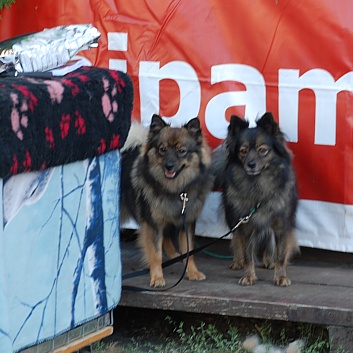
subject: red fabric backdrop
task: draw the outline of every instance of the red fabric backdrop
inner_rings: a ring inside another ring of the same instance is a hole
[[[212,147],[219,144],[230,114],[235,113],[252,119],[265,110],[272,111],[289,137],[298,176],[300,198],[310,200],[318,200],[353,205],[353,123],[352,97],[353,81],[353,23],[351,19],[352,7],[350,0],[335,2],[328,0],[269,0],[265,1],[233,0],[164,1],[146,0],[61,0],[18,0],[12,7],[1,12],[0,40],[54,26],[81,23],[92,23],[102,34],[98,48],[84,53],[96,66],[115,68],[115,60],[123,60],[134,83],[135,91],[133,116],[147,123],[151,111],[167,117],[179,117],[182,111],[186,120],[197,114],[202,121],[204,131]],[[113,43],[114,35],[123,33],[127,41],[123,50],[117,50]],[[161,70],[169,66],[172,73]],[[156,73],[162,76],[153,82]]]

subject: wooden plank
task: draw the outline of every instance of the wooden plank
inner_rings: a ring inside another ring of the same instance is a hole
[[[91,345],[92,344],[110,335],[113,333],[113,327],[111,326],[107,326],[88,335],[80,338],[66,345],[55,350],[53,353],[70,353],[78,351],[78,350]]]
[[[124,306],[215,314],[303,322],[338,326],[353,327],[353,262],[353,254],[344,254],[311,249],[303,249],[302,255],[294,260],[288,270],[288,274],[292,281],[292,286],[284,288],[275,286],[272,281],[273,271],[260,268],[257,269],[258,280],[254,286],[244,287],[237,283],[243,271],[234,271],[229,269],[230,259],[222,259],[202,254],[196,254],[196,261],[200,270],[206,273],[207,281],[197,282],[189,281],[185,279],[176,287],[170,290],[153,292],[136,292],[123,290],[122,297],[119,305]],[[140,253],[133,242],[122,243],[122,250],[123,272],[128,273],[141,268]],[[176,282],[183,269],[183,265],[179,263],[164,270],[167,286]],[[148,288],[149,279],[147,275],[142,277],[126,280],[122,284]],[[223,240],[212,250],[216,252],[229,255],[228,242]],[[208,240],[197,239],[201,242]]]

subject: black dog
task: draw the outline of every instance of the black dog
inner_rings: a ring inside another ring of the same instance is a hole
[[[218,183],[223,189],[222,201],[227,223],[231,229],[241,218],[253,212],[249,222],[241,225],[233,234],[232,247],[234,257],[231,269],[245,268],[245,273],[238,283],[245,285],[253,285],[256,279],[255,268],[255,256],[260,247],[263,251],[263,266],[270,268],[274,266],[274,281],[277,286],[289,286],[291,282],[286,273],[287,264],[292,254],[299,250],[294,232],[297,201],[296,177],[292,166],[291,155],[285,144],[284,137],[271,113],[266,113],[257,122],[257,126],[249,129],[249,123],[236,116],[232,116],[228,129],[228,135],[223,145],[214,151],[213,158],[213,168],[217,176]]]

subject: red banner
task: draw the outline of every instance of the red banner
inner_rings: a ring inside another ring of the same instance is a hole
[[[12,7],[1,12],[0,40],[54,26],[81,23],[92,23],[102,34],[98,48],[84,53],[94,65],[124,70],[132,77],[135,89],[135,95],[133,116],[147,124],[152,114],[157,113],[178,123],[198,115],[202,121],[203,129],[211,145],[216,147],[225,135],[229,117],[234,113],[253,121],[265,111],[272,111],[289,139],[299,183],[300,199],[314,200],[353,205],[353,44],[352,4],[350,0],[335,2],[329,0],[315,1],[268,0],[264,1],[202,0],[197,1],[115,0],[79,0],[65,1],[49,0],[43,1],[17,0]]]

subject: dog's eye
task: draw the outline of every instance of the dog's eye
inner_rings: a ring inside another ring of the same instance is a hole
[[[178,151],[178,156],[181,157],[185,157],[185,156],[187,153],[187,149],[185,148],[180,148]]]
[[[247,154],[248,150],[248,148],[244,146],[239,149],[239,153],[241,156],[245,156]]]
[[[257,152],[258,152],[258,154],[262,157],[266,156],[268,154],[269,150],[267,147],[260,147]]]
[[[164,155],[165,154],[167,150],[166,149],[162,144],[159,148],[159,153],[160,155]]]

